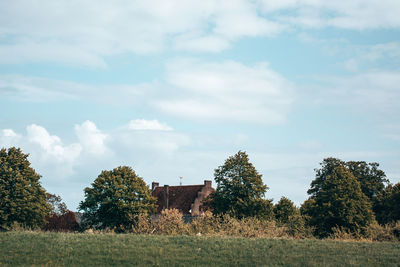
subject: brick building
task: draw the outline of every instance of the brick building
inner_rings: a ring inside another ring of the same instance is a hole
[[[201,207],[202,201],[206,199],[209,194],[215,191],[210,180],[205,180],[204,184],[198,185],[192,185],[170,186],[169,185],[159,186],[159,183],[155,182],[152,183],[152,194],[157,200],[156,205],[158,206],[157,210],[157,214],[161,213],[162,209],[177,209],[182,212],[183,216],[196,216],[200,215],[201,211]]]

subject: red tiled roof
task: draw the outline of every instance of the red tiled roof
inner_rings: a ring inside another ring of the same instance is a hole
[[[198,191],[199,193],[205,185],[188,185],[186,186],[168,186],[169,190],[168,208],[170,209],[174,208],[180,210],[184,214],[190,214],[191,204],[194,202],[198,195]],[[152,195],[157,198],[156,206],[158,206],[157,213],[161,213],[163,209],[164,197],[164,187],[157,186],[153,191]]]

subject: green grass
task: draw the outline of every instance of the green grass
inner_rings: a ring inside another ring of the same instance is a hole
[[[5,232],[0,234],[0,266],[24,266],[28,265],[69,266],[107,266],[111,265],[166,266],[275,266],[283,265],[288,266],[341,266],[345,265],[356,266],[400,266],[400,242],[389,243],[385,242],[349,242],[326,240],[304,240],[248,238],[206,237],[172,236],[154,236],[123,234],[77,234],[55,233],[25,232]]]

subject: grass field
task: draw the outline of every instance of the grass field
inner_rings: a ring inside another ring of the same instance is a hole
[[[111,265],[142,266],[263,266],[276,266],[280,265],[293,266],[337,266],[341,265],[358,266],[400,266],[400,242],[351,242],[324,240],[261,239],[216,237],[162,236],[154,236],[123,234],[78,234],[27,232],[6,232],[0,234],[0,266],[24,266],[28,265],[67,266],[107,266]]]

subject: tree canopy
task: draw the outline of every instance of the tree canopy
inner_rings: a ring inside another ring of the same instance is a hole
[[[316,185],[315,181],[319,179],[318,187],[313,187],[311,198],[307,202],[302,212],[309,216],[309,223],[316,228],[316,234],[320,236],[325,236],[329,235],[334,227],[338,227],[352,232],[361,231],[373,221],[373,215],[370,202],[361,189],[360,183],[350,171],[342,165],[338,165],[328,171],[317,171],[316,178],[311,185]]]
[[[222,214],[226,213],[232,216],[240,218],[252,216],[270,218],[273,213],[272,211],[273,207],[271,201],[263,198],[268,187],[262,182],[262,176],[249,161],[248,155],[244,152],[240,151],[236,154],[228,158],[223,165],[215,169],[214,175],[217,186],[216,191],[211,195],[212,199],[211,204],[215,214]]]
[[[389,182],[384,172],[378,168],[380,164],[373,162],[375,163],[367,163],[364,161],[350,161],[346,162],[336,158],[325,158],[321,164],[321,168],[315,170],[316,172],[316,178],[311,182],[311,187],[308,191],[308,194],[313,195],[320,190],[325,178],[332,172],[334,168],[340,166],[344,167],[350,171],[359,182],[361,187],[362,192],[366,195],[372,203],[378,194],[384,190],[386,184]]]
[[[274,210],[275,218],[278,222],[284,223],[288,223],[290,217],[295,215],[299,215],[300,213],[298,209],[291,200],[285,197],[281,197],[281,198],[278,203],[274,206]]]
[[[88,227],[104,229],[104,228],[129,229],[134,226],[139,214],[148,214],[154,211],[155,200],[152,196],[149,188],[141,177],[137,176],[134,170],[127,166],[121,166],[109,171],[103,170],[92,184],[92,187],[85,188],[85,200],[80,203],[79,208],[83,213],[82,223],[84,227]]]
[[[47,203],[46,194],[39,181],[41,177],[30,165],[28,158],[28,154],[24,154],[21,149],[13,147],[8,149],[2,148],[0,151],[0,228],[8,228],[15,222],[23,226],[34,228],[42,226],[45,222],[45,218],[50,214],[51,206]]]
[[[373,210],[374,210],[377,221],[381,224],[385,224],[395,222],[400,220],[400,182],[394,185],[389,184],[383,191],[379,193],[374,204]]]

